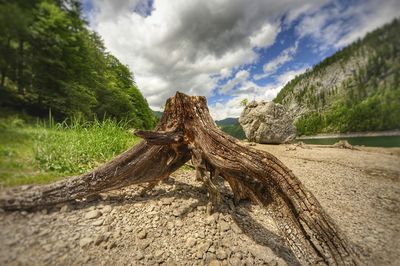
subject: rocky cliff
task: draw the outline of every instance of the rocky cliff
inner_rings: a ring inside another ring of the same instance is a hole
[[[400,84],[400,38],[398,38],[400,31],[400,23],[398,19],[393,22],[368,34],[363,38],[336,53],[286,84],[274,100],[274,102],[283,104],[294,117],[297,129],[299,134],[307,134],[356,131],[372,131],[394,129],[400,128]]]

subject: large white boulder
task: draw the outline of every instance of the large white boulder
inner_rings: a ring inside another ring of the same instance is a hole
[[[277,144],[290,142],[292,140],[296,137],[296,129],[293,123],[293,119],[286,111],[283,105],[272,102],[257,102],[253,101],[247,105],[241,114],[239,121],[245,133],[248,140],[259,143]]]

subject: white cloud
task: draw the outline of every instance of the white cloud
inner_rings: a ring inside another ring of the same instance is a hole
[[[293,46],[286,49],[281,52],[278,56],[266,63],[263,67],[263,74],[258,75],[254,75],[254,79],[257,80],[267,77],[273,74],[282,66],[286,63],[292,60],[297,51],[298,43],[297,41]]]
[[[400,18],[400,1],[396,0],[389,0],[373,1],[369,0],[367,5],[363,5],[351,7],[346,13],[345,15],[349,17],[356,17],[357,19],[353,24],[349,25],[345,28],[345,34],[341,36],[337,43],[335,43],[335,47],[339,48],[349,44],[359,38],[362,38],[366,33],[370,32],[386,23],[391,22],[395,17]],[[356,28],[358,30],[353,30]]]
[[[307,0],[295,1],[287,0],[275,1],[257,0],[251,1],[229,0],[194,0],[190,1],[182,0],[171,0],[167,1],[155,0],[152,8],[143,0],[115,1],[97,0],[92,2],[94,8],[89,16],[90,26],[100,34],[104,40],[106,47],[124,63],[129,65],[133,72],[139,88],[147,99],[152,108],[157,108],[163,104],[167,97],[171,96],[178,90],[192,94],[210,96],[216,86],[219,79],[228,77],[242,65],[253,63],[258,57],[253,47],[263,47],[274,44],[279,28],[279,20],[282,15],[300,9],[304,9],[303,5]]]
[[[249,72],[246,70],[241,70],[237,72],[234,78],[230,80],[220,89],[220,93],[223,94],[225,94],[229,92],[236,86],[242,83],[247,80],[249,76]]]
[[[233,94],[233,98],[223,103],[219,102],[215,104],[210,106],[210,112],[212,116],[215,120],[220,120],[229,117],[239,117],[244,108],[239,104],[243,99],[247,99],[250,101],[254,100],[259,101],[263,100],[266,101],[272,101],[283,87],[288,82],[296,76],[301,74],[305,72],[307,68],[305,65],[304,67],[287,71],[276,77],[275,82],[271,84],[264,86],[260,86],[255,83],[251,81],[247,81],[242,83],[241,87],[236,90]]]
[[[265,24],[261,29],[260,31],[255,33],[254,35],[250,36],[250,42],[252,46],[261,48],[262,47],[267,47],[273,44],[277,35],[279,32],[279,28],[275,25],[269,24]]]
[[[395,18],[400,16],[400,1],[396,0],[383,0],[379,1],[371,0],[366,0],[355,5],[343,6],[336,2],[333,7],[320,10],[308,11],[297,27],[296,32],[300,38],[311,37],[314,42],[314,47],[316,52],[323,52],[332,47],[337,49],[349,44],[358,38],[362,38],[366,33],[371,31],[384,24],[389,22]]]

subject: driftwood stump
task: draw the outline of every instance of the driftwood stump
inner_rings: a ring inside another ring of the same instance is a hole
[[[0,198],[0,207],[6,210],[26,210],[50,206],[60,203],[89,197],[107,191],[134,184],[149,183],[149,188],[153,187],[191,159],[198,179],[203,181],[209,192],[211,209],[216,207],[221,197],[213,179],[219,176],[228,182],[237,203],[241,199],[250,199],[270,209],[276,223],[288,245],[302,264],[354,265],[358,264],[358,259],[346,238],[327,214],[313,195],[285,165],[272,155],[246,146],[236,139],[222,132],[215,124],[209,113],[205,97],[191,96],[179,93],[167,100],[164,114],[155,131],[139,131],[135,133],[145,140],[92,172],[66,179],[49,185],[25,187],[19,187],[4,191]]]

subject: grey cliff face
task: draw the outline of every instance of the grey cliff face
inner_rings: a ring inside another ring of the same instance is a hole
[[[252,102],[247,105],[241,114],[239,121],[245,133],[248,140],[260,143],[264,143],[277,144],[290,142],[292,140],[296,137],[296,129],[293,123],[293,119],[286,111],[283,105],[272,102]]]

